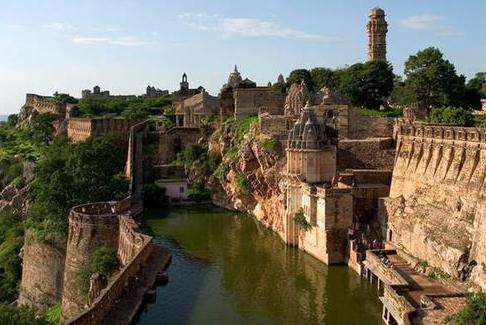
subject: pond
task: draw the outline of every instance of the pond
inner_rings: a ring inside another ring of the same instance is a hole
[[[260,224],[251,216],[231,212],[212,206],[194,208],[174,208],[167,210],[145,212],[145,220],[149,232],[170,249],[174,257],[168,271],[169,284],[157,288],[157,300],[143,311],[138,320],[138,324],[148,325],[155,324],[348,324],[381,324],[381,310],[376,290],[346,266],[327,266],[306,253],[285,245],[277,235]]]

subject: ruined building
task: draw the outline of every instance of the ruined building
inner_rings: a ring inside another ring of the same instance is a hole
[[[229,75],[227,83],[223,86],[219,95],[221,108],[220,109],[220,115],[224,117],[234,116],[237,119],[242,119],[249,116],[254,116],[263,111],[278,112],[282,109],[285,99],[285,94],[269,86],[263,87],[256,86],[256,83],[246,78],[244,80],[235,65],[234,71]]]
[[[82,90],[82,98],[97,97],[106,97],[110,96],[110,92],[107,90],[101,91],[100,87],[98,86],[94,86],[92,91],[88,89]]]
[[[368,41],[368,60],[386,61],[386,34],[388,30],[387,27],[388,25],[385,19],[385,11],[378,7],[372,8],[369,13],[369,20],[367,25]]]
[[[169,91],[167,90],[162,90],[149,85],[146,89],[146,93],[145,93],[144,97],[149,98],[155,98],[169,95]]]
[[[179,102],[176,106],[176,127],[194,127],[196,128],[201,127],[202,119],[219,114],[219,98],[209,95],[203,88],[200,93]]]

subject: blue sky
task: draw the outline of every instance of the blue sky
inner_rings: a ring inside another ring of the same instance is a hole
[[[191,86],[202,86],[215,95],[236,63],[243,75],[261,84],[276,80],[278,73],[286,75],[295,68],[322,66],[334,68],[366,60],[366,39],[365,29],[368,10],[377,5],[385,9],[389,23],[388,44],[388,58],[392,63],[396,73],[402,73],[404,62],[410,54],[429,46],[439,47],[456,66],[458,72],[470,77],[476,72],[486,70],[486,0],[390,0],[376,1],[354,0],[292,0],[198,1],[192,0],[164,1],[121,0],[111,1],[0,0],[0,114],[18,112],[28,92],[49,95],[57,90],[79,96],[82,89],[98,84],[116,94],[142,94],[148,84],[164,89],[176,90],[183,72],[187,72]]]

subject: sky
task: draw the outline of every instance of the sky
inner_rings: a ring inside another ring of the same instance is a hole
[[[486,70],[486,0],[386,0],[378,1],[356,0],[252,0],[239,1],[219,0],[206,1],[186,0],[169,1],[141,0],[64,0],[0,0],[0,114],[17,113],[25,101],[25,93],[52,95],[56,90],[79,97],[82,90],[98,85],[114,94],[143,94],[147,85],[172,90],[178,89],[182,74],[186,72],[191,87],[204,86],[211,94],[216,95],[236,63],[243,76],[263,85],[276,80],[279,73],[285,75],[297,68],[311,68],[319,66],[337,68],[366,61],[367,41],[365,28],[368,10],[378,5],[386,11],[389,28],[387,38],[388,60],[393,64],[395,73],[403,75],[403,65],[407,58],[419,50],[431,46],[438,47],[455,66],[458,72],[470,78],[477,72]]]

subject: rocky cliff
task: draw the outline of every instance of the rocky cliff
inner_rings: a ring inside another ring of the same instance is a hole
[[[233,129],[223,126],[212,135],[209,141],[209,150],[211,154],[221,157],[222,161],[210,182],[213,188],[213,202],[224,207],[250,213],[268,227],[280,234],[283,232],[282,217],[284,213],[285,200],[284,196],[282,174],[285,170],[285,155],[282,144],[271,138],[262,137],[259,133],[257,125],[253,124],[248,132],[240,139],[241,135]]]

